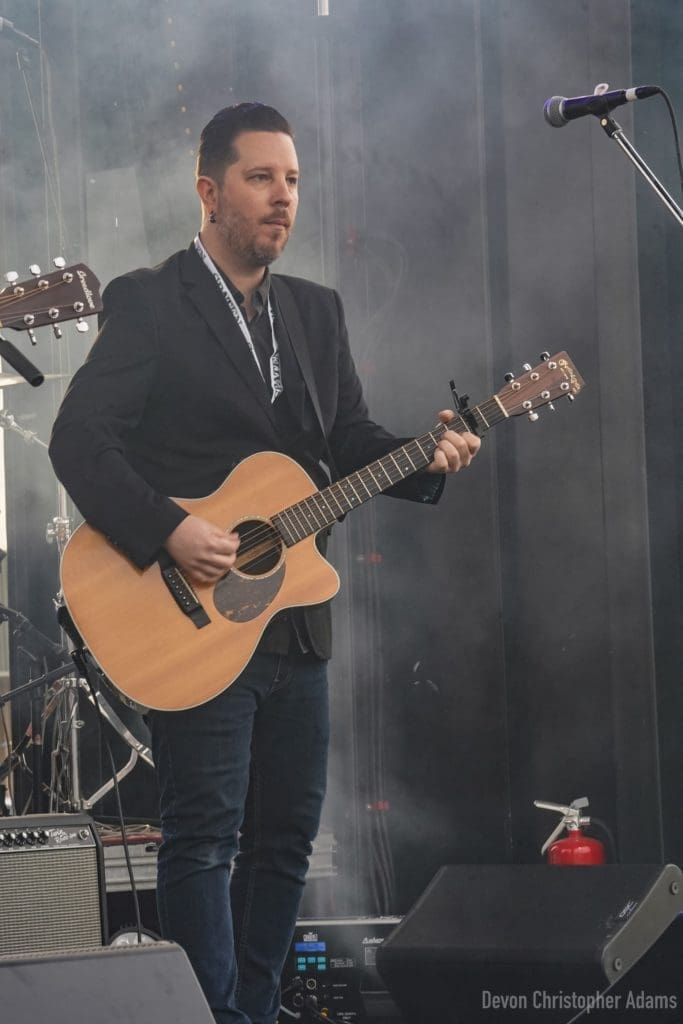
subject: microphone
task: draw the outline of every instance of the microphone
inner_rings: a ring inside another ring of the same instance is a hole
[[[0,357],[5,360],[33,387],[37,387],[44,383],[44,376],[42,372],[24,356],[22,352],[18,349],[7,339],[0,335]]]
[[[636,100],[648,98],[662,92],[658,86],[640,86],[622,90],[614,90],[605,92],[601,94],[569,98],[558,96],[551,97],[544,103],[544,117],[549,124],[554,127],[563,127],[570,121],[589,114],[600,117],[608,113],[617,107]]]
[[[38,660],[34,653],[40,656],[47,656],[52,655],[62,660],[69,657],[69,653],[65,648],[51,640],[35,627],[32,622],[21,613],[0,603],[0,621],[6,620],[10,623],[13,636],[24,639],[30,650],[23,648],[33,662]]]

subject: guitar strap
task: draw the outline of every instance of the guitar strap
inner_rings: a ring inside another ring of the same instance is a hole
[[[341,478],[338,471],[326,437],[321,408],[307,341],[302,320],[292,292],[285,282],[280,277],[272,277],[271,288],[279,321],[286,333],[314,409],[325,449],[325,458],[334,483]],[[301,340],[300,344],[294,345],[293,333]]]

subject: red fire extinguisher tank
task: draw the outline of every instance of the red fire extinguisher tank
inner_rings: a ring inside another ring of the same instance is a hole
[[[547,852],[547,863],[557,865],[597,865],[605,863],[605,849],[603,843],[596,839],[585,835],[580,828],[577,827],[568,831],[564,837],[555,841],[549,848]]]
[[[544,809],[556,811],[562,814],[562,819],[542,848],[542,853],[547,853],[547,863],[554,865],[566,866],[587,865],[600,865],[606,862],[605,848],[602,842],[585,834],[581,828],[590,824],[590,818],[581,814],[581,810],[587,808],[589,801],[585,798],[578,798],[568,806],[553,804],[542,801],[534,801],[535,805]],[[559,838],[560,834],[564,829],[566,834]]]

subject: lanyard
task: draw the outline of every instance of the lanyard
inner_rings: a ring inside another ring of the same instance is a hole
[[[233,316],[243,335],[256,364],[261,379],[265,381],[259,359],[247,324],[240,308],[234,298],[223,277],[203,245],[198,234],[194,240],[196,250],[215,280]],[[267,307],[271,330],[272,344],[272,352],[270,360],[271,405],[283,391],[283,387],[279,351],[274,325],[274,316],[269,296]]]

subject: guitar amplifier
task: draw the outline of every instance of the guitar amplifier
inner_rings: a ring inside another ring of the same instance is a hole
[[[0,818],[0,955],[80,950],[102,945],[106,938],[106,917],[101,849],[92,820],[85,814],[55,814]]]

